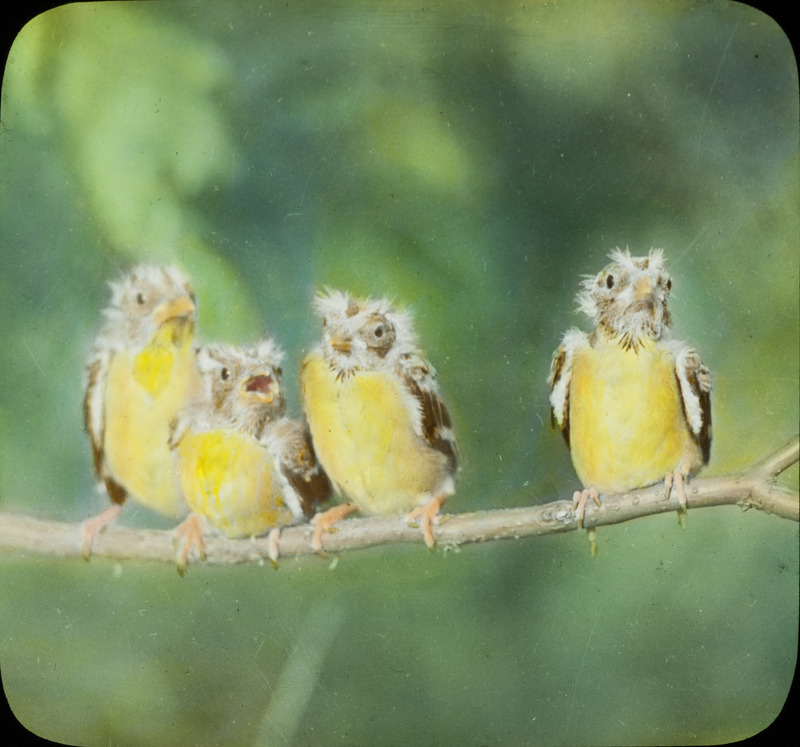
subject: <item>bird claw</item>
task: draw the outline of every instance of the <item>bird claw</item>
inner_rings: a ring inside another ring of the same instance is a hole
[[[357,510],[357,506],[349,503],[344,503],[333,507],[317,515],[312,519],[313,533],[311,542],[311,546],[317,554],[324,558],[331,556],[323,550],[322,543],[324,532],[333,533],[338,530],[333,525]]]
[[[203,529],[200,518],[196,514],[192,514],[174,530],[172,539],[173,546],[177,548],[176,559],[177,571],[182,578],[185,574],[192,550],[196,550],[201,561],[205,561],[207,557],[204,546]]]
[[[573,495],[573,505],[572,509],[576,516],[578,529],[583,528],[586,506],[591,498],[598,508],[601,506],[598,490],[592,486],[579,491],[575,491]]]
[[[432,551],[435,547],[435,538],[433,534],[433,525],[439,523],[440,516],[439,512],[442,506],[449,496],[442,495],[434,498],[426,504],[416,507],[406,515],[405,519],[407,524],[412,527],[416,528],[421,525],[416,519],[421,518],[421,523],[424,539],[427,546]]]
[[[688,473],[682,468],[669,473],[665,477],[665,500],[669,500],[673,487],[677,496],[679,505],[678,516],[679,523],[681,527],[685,526],[688,509],[688,504],[685,487],[688,483]]]
[[[573,495],[573,512],[575,513],[578,529],[583,529],[586,507],[591,499],[599,509],[601,505],[598,490],[593,486],[579,491],[575,491]],[[593,559],[597,554],[596,530],[593,526],[587,529],[587,538],[590,544],[590,554]]]
[[[86,561],[90,560],[95,537],[99,533],[115,520],[122,511],[123,505],[118,503],[114,503],[95,516],[87,520],[83,524],[83,536],[81,548],[81,555]]]
[[[278,561],[280,545],[280,535],[281,531],[279,527],[275,527],[269,532],[268,539],[268,560],[276,571],[279,569]]]

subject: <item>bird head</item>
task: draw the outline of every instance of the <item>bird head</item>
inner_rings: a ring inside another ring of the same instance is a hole
[[[416,353],[416,343],[412,320],[407,312],[395,310],[387,299],[360,299],[341,291],[327,291],[314,298],[314,310],[322,318],[323,328],[322,352],[325,358],[341,379],[359,370],[379,370],[393,367],[401,357]]]
[[[113,344],[125,348],[136,348],[144,346],[157,336],[164,342],[175,345],[190,344],[194,336],[196,317],[196,300],[188,279],[177,268],[169,266],[138,265],[119,281],[111,283],[111,302],[104,312],[106,318],[105,337],[114,338]]]
[[[664,266],[663,252],[659,249],[652,249],[646,257],[632,257],[629,251],[616,250],[610,254],[612,262],[597,275],[587,277],[583,282],[578,297],[578,308],[594,320],[597,329],[612,337],[619,339],[624,348],[636,350],[645,339],[660,339],[671,322],[668,303],[672,282]]]
[[[240,348],[220,343],[208,345],[200,349],[197,354],[197,365],[205,384],[205,406],[210,409],[208,416],[216,427],[234,427],[258,436],[265,424],[283,415],[285,406],[281,383],[283,351],[268,337],[251,348]]]

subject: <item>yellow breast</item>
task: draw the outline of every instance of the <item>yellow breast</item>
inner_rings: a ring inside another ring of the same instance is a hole
[[[318,353],[311,353],[304,360],[301,373],[304,406],[317,456],[332,481],[344,496],[366,513],[389,514],[404,512],[430,499],[445,476],[446,462],[444,456],[430,447],[414,430],[413,409],[415,405],[399,378],[384,372],[357,372],[340,380]]]
[[[177,517],[186,512],[178,485],[174,457],[168,446],[169,423],[201,386],[189,341],[179,347],[167,347],[156,341],[137,354],[126,352],[115,354],[109,367],[105,398],[104,421],[104,449],[105,461],[112,476],[140,503],[163,514]]]
[[[692,438],[686,423],[674,368],[674,358],[669,348],[653,342],[645,343],[637,352],[623,350],[617,343],[603,339],[594,346],[577,350],[574,356],[569,396],[570,442],[573,462],[578,475],[585,486],[593,486],[603,493],[619,492],[656,483],[684,463],[694,472],[702,462],[699,448]]]
[[[202,515],[229,537],[259,536],[276,526],[284,526],[292,521],[292,513],[286,506],[278,485],[274,478],[272,461],[267,449],[252,438],[229,428],[205,432],[188,431],[178,445],[180,484],[189,507],[195,512]]]

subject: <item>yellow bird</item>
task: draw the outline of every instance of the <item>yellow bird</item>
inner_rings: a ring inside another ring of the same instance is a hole
[[[385,515],[407,512],[408,521],[421,518],[424,537],[429,548],[434,546],[432,526],[444,501],[453,493],[457,466],[457,452],[450,417],[439,393],[435,372],[419,351],[410,314],[392,309],[388,300],[357,299],[344,292],[334,291],[316,296],[313,307],[323,320],[323,341],[303,358],[300,375],[302,400],[316,454],[335,487],[349,501],[316,517],[313,546],[320,551],[324,529],[357,509],[365,513]]]
[[[615,250],[610,256],[612,262],[596,276],[585,279],[578,297],[579,307],[596,324],[590,335],[575,329],[568,331],[554,356],[549,377],[551,414],[570,448],[573,464],[585,490],[575,492],[574,500],[579,526],[583,521],[586,504],[590,498],[600,505],[598,493],[611,494],[647,486],[665,480],[668,496],[674,484],[682,515],[686,508],[685,481],[709,461],[711,438],[711,376],[695,351],[683,343],[666,338],[671,321],[667,302],[673,284],[665,268],[662,250],[653,249],[647,257],[632,257],[629,251]]]
[[[284,417],[285,404],[280,381],[282,352],[272,340],[266,338],[253,348],[244,349],[220,344],[205,346],[197,353],[197,363],[203,379],[205,391],[201,401],[189,404],[173,423],[170,445],[178,457],[178,471],[181,488],[192,513],[176,530],[176,538],[181,541],[178,554],[178,570],[182,575],[193,548],[204,558],[204,520],[230,538],[258,536],[270,531],[268,555],[274,564],[278,558],[280,528],[313,515],[317,504],[327,499],[331,490],[330,482],[317,464],[305,423]]]
[[[169,423],[192,396],[199,392],[201,384],[195,365],[192,347],[195,332],[196,310],[194,295],[187,279],[177,268],[143,265],[135,268],[120,281],[111,284],[111,302],[104,311],[105,323],[94,342],[88,366],[88,381],[84,402],[84,419],[92,450],[95,475],[113,503],[109,508],[84,523],[82,553],[88,559],[96,532],[117,518],[127,497],[151,509],[169,516],[179,517],[186,512],[178,485],[173,457],[168,447]]]

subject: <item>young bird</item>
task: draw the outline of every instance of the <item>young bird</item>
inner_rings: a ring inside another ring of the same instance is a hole
[[[434,547],[432,524],[445,500],[453,493],[458,457],[449,414],[438,392],[435,373],[418,348],[410,314],[392,309],[388,300],[359,300],[344,292],[334,291],[316,296],[313,308],[323,319],[323,341],[303,359],[300,375],[303,405],[317,456],[332,482],[348,502],[316,518],[313,546],[320,552],[323,530],[358,508],[366,514],[390,514],[406,512],[408,521],[420,518],[427,546]]]
[[[176,537],[180,542],[177,559],[179,572],[182,576],[191,552],[194,548],[204,558],[203,518],[230,538],[259,536],[270,530],[269,556],[274,565],[277,560],[280,528],[304,517],[312,517],[317,504],[327,499],[331,490],[330,482],[317,464],[305,423],[284,418],[285,404],[280,381],[282,352],[272,340],[266,338],[253,348],[242,349],[220,344],[206,346],[197,353],[197,363],[204,382],[204,395],[201,401],[187,406],[173,423],[170,445],[177,455],[180,485],[192,513],[176,530]]]
[[[578,297],[579,308],[596,324],[590,335],[575,329],[568,331],[553,358],[549,379],[552,421],[560,427],[584,490],[575,492],[574,501],[579,527],[583,521],[586,504],[590,498],[600,505],[598,493],[611,494],[643,487],[665,480],[668,496],[674,484],[683,517],[686,509],[685,481],[709,461],[711,437],[710,374],[695,351],[683,343],[667,339],[666,333],[671,321],[667,302],[673,284],[665,269],[662,251],[654,249],[645,257],[632,257],[629,251],[616,250],[609,255],[613,262],[596,276],[585,279]]]
[[[92,447],[95,476],[104,487],[113,505],[84,524],[82,553],[88,560],[95,534],[118,516],[127,497],[163,514],[177,517],[186,512],[177,482],[174,460],[168,446],[169,422],[202,385],[195,367],[192,345],[195,333],[196,311],[194,295],[186,278],[177,268],[142,265],[135,268],[120,281],[111,284],[111,303],[104,311],[105,323],[94,342],[88,366],[88,381],[84,402],[85,427]]]

